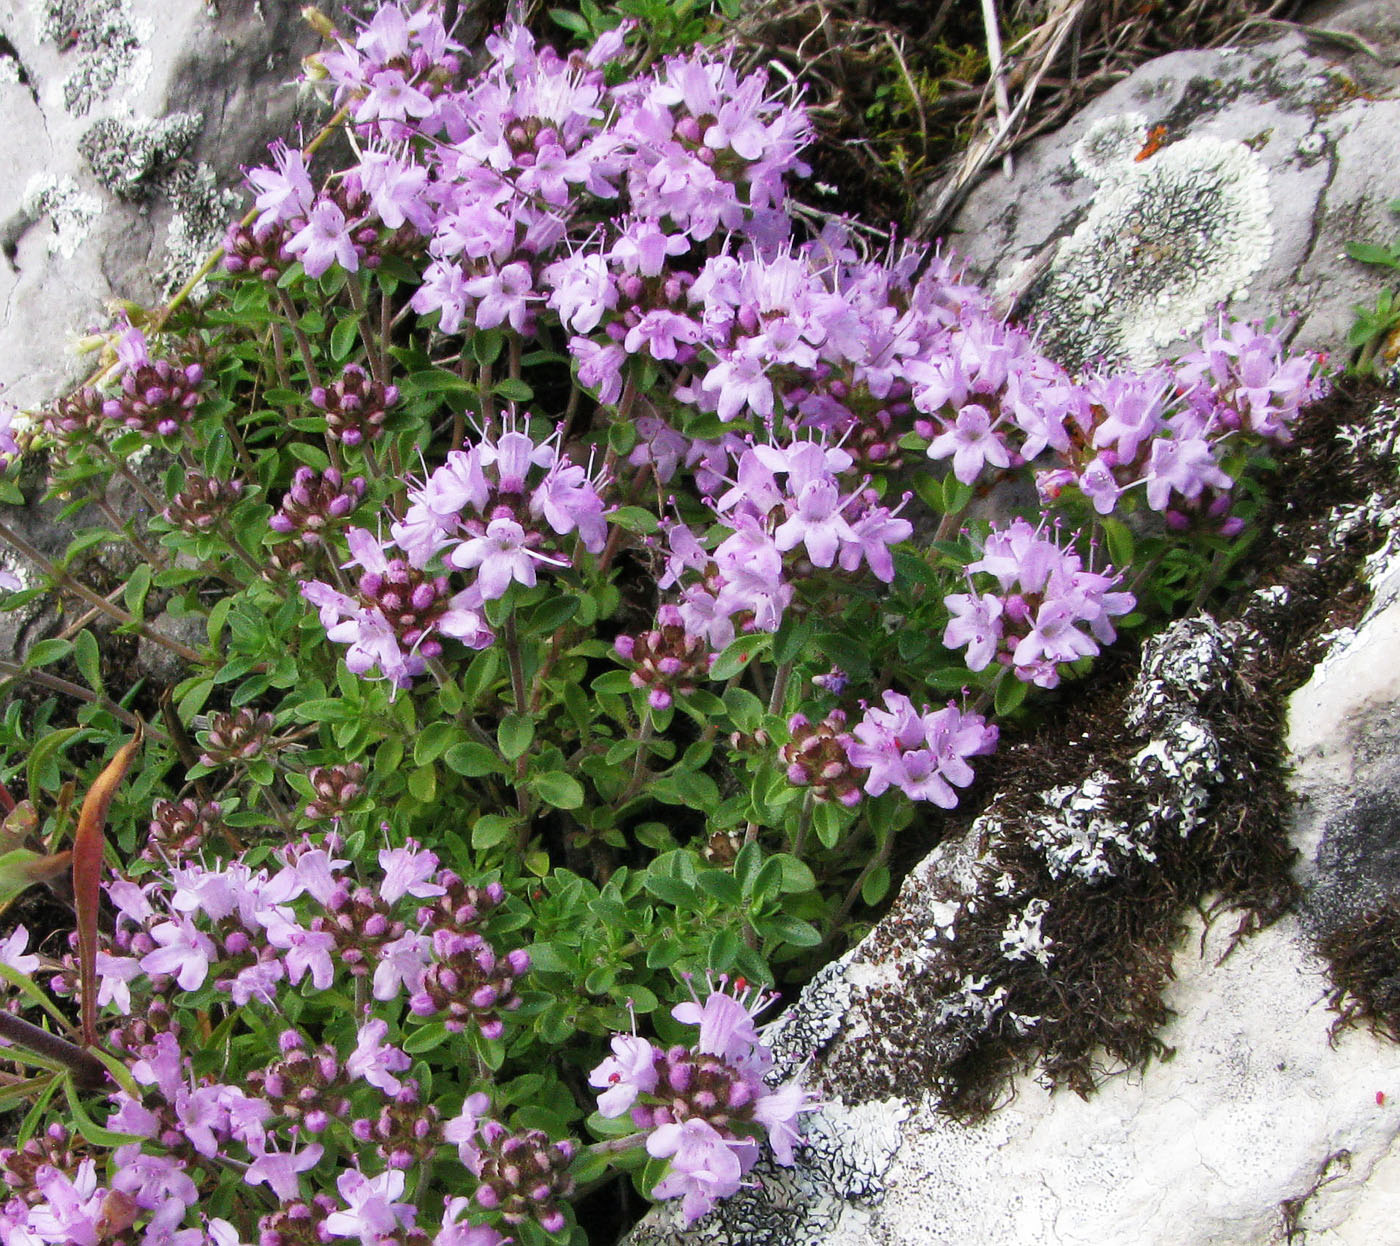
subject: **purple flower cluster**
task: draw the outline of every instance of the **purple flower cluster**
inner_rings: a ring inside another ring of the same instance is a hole
[[[784,446],[753,445],[738,455],[734,485],[711,505],[727,534],[710,553],[689,528],[675,523],[667,531],[671,554],[659,585],[663,590],[686,578],[679,600],[679,616],[688,634],[705,637],[715,649],[724,648],[739,630],[776,631],[792,598],[791,575],[832,568],[854,573],[864,564],[877,579],[887,583],[895,576],[891,547],[911,536],[912,525],[882,504],[875,492],[859,487],[844,490],[839,476],[853,467],[852,456],[842,449],[803,439]],[[800,548],[801,553],[788,560],[784,557]]]
[[[485,648],[495,638],[479,612],[480,594],[468,589],[451,594],[447,576],[432,575],[409,559],[390,556],[396,551],[364,529],[351,529],[347,535],[352,556],[345,566],[361,568],[355,598],[319,581],[303,581],[301,594],[318,609],[329,639],[347,645],[346,666],[356,675],[376,670],[397,687],[407,687],[426,670],[426,661],[442,654],[441,636],[455,639],[471,648]]]
[[[0,1233],[6,1241],[95,1244],[121,1231],[150,1246],[243,1245],[231,1226],[220,1220],[185,1226],[198,1212],[197,1170],[229,1159],[245,1166],[248,1184],[267,1186],[278,1208],[260,1221],[261,1241],[291,1244],[345,1237],[378,1243],[386,1232],[405,1242],[499,1246],[504,1240],[494,1230],[460,1220],[463,1207],[449,1204],[438,1236],[414,1226],[419,1210],[402,1200],[404,1170],[434,1163],[443,1144],[459,1140],[423,1096],[389,1018],[369,1015],[355,1028],[353,1049],[312,1042],[295,1026],[281,1031],[277,1058],[236,1087],[196,1073],[172,1005],[175,993],[215,988],[241,1006],[273,1002],[280,983],[316,991],[334,990],[346,972],[372,979],[373,998],[382,1005],[397,1000],[411,1012],[462,949],[440,947],[439,934],[470,937],[477,965],[487,953],[517,976],[530,966],[524,952],[497,952],[477,928],[506,898],[501,884],[469,885],[416,843],[381,850],[376,884],[355,884],[331,836],[324,847],[304,843],[282,853],[276,868],[253,870],[238,860],[218,868],[190,863],[141,884],[116,879],[106,886],[119,918],[112,953],[98,955],[99,1003],[124,1015],[108,1043],[127,1063],[136,1092],[111,1090],[109,1127],[138,1139],[115,1151],[113,1179],[102,1186],[92,1159],[61,1130],[0,1156],[9,1189],[0,1207]],[[569,1145],[531,1136],[512,1144],[498,1125],[481,1136],[478,1209],[507,1208],[511,1175],[546,1153],[552,1193],[545,1200],[536,1181],[523,1183],[523,1195],[547,1228],[562,1220],[552,1200],[568,1194]],[[356,1167],[340,1171],[333,1195],[303,1196],[303,1178],[326,1159],[325,1135],[338,1118],[362,1146]],[[498,1037],[503,1027],[493,1013],[511,1008],[508,985],[490,1002],[471,991],[470,1014],[484,1034]],[[28,973],[39,967],[20,936],[0,944],[0,958]]]
[[[498,1214],[510,1226],[534,1220],[549,1235],[564,1229],[567,1220],[559,1205],[574,1189],[568,1170],[577,1151],[570,1140],[553,1141],[539,1129],[512,1130],[486,1115],[490,1103],[485,1093],[467,1095],[460,1113],[443,1127],[443,1139],[456,1144],[461,1163],[480,1180],[472,1200],[479,1209]]]
[[[669,1160],[669,1171],[651,1193],[656,1198],[680,1197],[687,1222],[693,1221],[740,1188],[742,1178],[759,1158],[759,1137],[766,1137],[777,1163],[791,1166],[794,1146],[799,1142],[798,1116],[815,1106],[814,1096],[793,1080],[773,1088],[765,1080],[773,1066],[772,1053],[762,1040],[754,1019],[776,997],[758,990],[747,992],[742,979],[731,985],[723,978],[702,1003],[697,997],[671,1009],[676,1020],[699,1028],[694,1044],[661,1049],[635,1035],[614,1035],[610,1055],[590,1073],[589,1084],[599,1091],[599,1112],[610,1119],[629,1113],[636,1128],[648,1131],[645,1147],[652,1157]]]
[[[1017,678],[1050,689],[1060,683],[1060,666],[1098,653],[1100,643],[1111,643],[1116,635],[1111,619],[1128,613],[1135,604],[1131,593],[1114,591],[1122,579],[1109,568],[1102,572],[1088,571],[1074,549],[1062,546],[1019,518],[1003,530],[994,529],[985,540],[982,558],[968,565],[969,582],[977,572],[996,578],[998,590],[949,595],[943,599],[952,616],[944,632],[943,643],[948,649],[966,648],[965,659],[969,670],[982,671],[994,660],[1012,668]]]
[[[654,709],[665,709],[673,703],[675,695],[685,696],[695,691],[699,681],[707,674],[714,656],[703,638],[692,635],[686,631],[682,614],[674,604],[664,603],[658,608],[655,628],[635,636],[624,634],[617,637],[613,645],[618,655],[633,666],[630,676],[633,686],[648,692],[648,704]]]
[[[102,413],[105,418],[152,436],[174,434],[189,421],[206,388],[205,366],[201,359],[191,359],[187,362],[151,358],[146,337],[139,329],[128,328],[118,344],[119,391],[102,402]]]
[[[854,726],[847,754],[852,765],[868,771],[863,784],[866,793],[876,797],[895,786],[912,800],[927,800],[945,809],[955,808],[958,798],[955,789],[968,787],[975,776],[967,758],[993,753],[998,739],[998,727],[987,724],[980,714],[961,711],[952,704],[935,711],[926,706],[920,713],[906,695],[890,690],[883,695],[884,708],[867,707],[861,721]]]
[[[1169,364],[1140,373],[1122,370],[1088,373],[1079,384],[1088,407],[1079,420],[1083,434],[1061,456],[1068,465],[1041,471],[1037,477],[1042,496],[1051,501],[1068,485],[1075,485],[1101,515],[1108,515],[1125,503],[1125,491],[1140,485],[1149,509],[1163,514],[1168,528],[1181,531],[1194,526],[1229,537],[1243,530],[1244,518],[1232,513],[1234,480],[1223,469],[1224,458],[1242,446],[1288,443],[1301,408],[1324,394],[1320,357],[1308,354],[1288,356],[1277,333],[1224,319],[1205,335],[1202,347]]]
[[[422,566],[439,553],[452,568],[476,571],[473,591],[483,602],[501,597],[513,581],[529,588],[536,583],[538,566],[568,566],[570,561],[557,539],[576,534],[579,545],[591,553],[600,553],[606,542],[605,504],[599,490],[606,483],[559,451],[559,432],[537,442],[519,426],[526,421],[508,419],[498,437],[484,436],[468,449],[449,452],[446,462],[408,495],[410,503],[403,520],[393,525],[393,538],[415,564]]]

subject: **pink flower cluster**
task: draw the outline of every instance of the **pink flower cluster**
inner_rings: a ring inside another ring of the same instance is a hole
[[[1111,619],[1128,613],[1135,605],[1132,593],[1113,591],[1122,579],[1109,568],[1101,573],[1087,570],[1074,550],[1062,546],[1019,518],[1003,530],[994,529],[985,540],[982,558],[968,565],[969,578],[978,572],[996,578],[998,590],[949,595],[943,599],[952,616],[944,632],[943,643],[948,649],[966,648],[965,659],[970,670],[982,671],[994,660],[1012,668],[1019,679],[1050,689],[1060,682],[1060,665],[1098,654],[1100,643],[1111,643],[1116,635]]]
[[[685,1001],[671,1010],[676,1020],[700,1029],[694,1044],[661,1049],[635,1035],[618,1034],[611,1041],[612,1054],[590,1073],[589,1084],[599,1091],[599,1113],[610,1119],[629,1113],[636,1127],[648,1131],[645,1147],[652,1157],[669,1160],[669,1170],[651,1194],[658,1199],[680,1197],[687,1222],[692,1222],[739,1189],[743,1176],[760,1157],[759,1137],[766,1137],[777,1163],[790,1167],[794,1160],[793,1148],[800,1140],[797,1117],[815,1106],[815,1096],[793,1080],[772,1088],[764,1081],[774,1066],[771,1050],[763,1043],[754,1018],[776,997],[758,990],[747,992],[742,980],[722,981],[704,1000]]]
[[[731,642],[737,629],[775,632],[792,597],[791,575],[817,568],[857,572],[862,564],[886,584],[895,576],[891,547],[912,535],[912,525],[882,504],[874,492],[860,487],[844,489],[839,476],[852,468],[854,460],[845,450],[802,439],[783,445],[751,445],[737,456],[737,478],[730,489],[710,505],[727,534],[710,553],[689,528],[675,523],[667,531],[671,554],[659,585],[663,590],[686,579],[677,608],[688,635],[705,637],[716,650]],[[800,548],[801,558],[785,558]]]
[[[995,752],[999,731],[979,714],[961,711],[951,704],[935,711],[926,706],[920,713],[906,695],[890,690],[883,694],[884,709],[868,706],[862,719],[854,725],[846,752],[852,765],[868,771],[863,784],[866,794],[877,797],[893,786],[913,800],[928,800],[944,809],[955,808],[958,799],[955,789],[969,786],[975,777],[967,758]]]

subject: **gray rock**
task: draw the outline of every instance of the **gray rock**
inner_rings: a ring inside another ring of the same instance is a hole
[[[1344,255],[1348,242],[1389,243],[1398,224],[1385,207],[1398,185],[1383,174],[1400,164],[1400,87],[1394,5],[1371,1],[1323,13],[1318,25],[1359,35],[1380,51],[1376,57],[1316,30],[1292,30],[1259,45],[1174,53],[1146,64],[1086,107],[1060,130],[1034,141],[1016,156],[1012,180],[997,170],[975,190],[953,223],[949,242],[968,259],[972,273],[1009,292],[1031,282],[1021,308],[1040,323],[1045,344],[1066,363],[1109,357],[1143,364],[1180,350],[1183,337],[1193,338],[1221,303],[1239,318],[1296,315],[1296,346],[1337,351],[1352,321],[1352,304],[1374,299],[1375,273]],[[1161,147],[1148,155],[1151,131],[1167,128]]]
[[[242,201],[240,167],[263,158],[268,140],[317,123],[320,111],[292,85],[301,57],[319,45],[292,0],[130,0],[10,0],[0,11],[11,71],[0,74],[0,165],[9,173],[0,189],[0,240],[8,262],[0,267],[0,329],[6,343],[0,375],[8,400],[25,409],[37,406],[87,371],[88,362],[70,352],[72,341],[108,322],[113,299],[152,303],[184,279],[215,244]]]

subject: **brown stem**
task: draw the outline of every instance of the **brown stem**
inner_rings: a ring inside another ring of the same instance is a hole
[[[82,1090],[92,1091],[102,1087],[108,1075],[105,1065],[95,1056],[63,1038],[11,1014],[0,1011],[0,1037],[41,1057],[60,1064],[71,1073],[75,1085]]]
[[[360,334],[373,377],[379,384],[388,385],[388,380],[383,358],[375,340],[375,331],[370,319],[366,296],[356,276],[352,274],[346,284],[349,293],[352,306],[357,315]]]
[[[47,558],[27,541],[4,524],[0,522],[0,537],[29,559],[52,579],[124,626],[131,626],[144,637],[171,650],[186,661],[197,663],[203,660],[198,652],[180,642],[156,632],[124,610],[81,583]]]
[[[141,720],[135,715],[103,695],[42,670],[27,670],[19,664],[0,659],[0,676],[13,679],[27,680],[36,685],[99,706],[129,727],[136,730],[141,724]],[[147,725],[148,734],[169,740],[164,732],[157,728]]]
[[[307,375],[312,387],[321,387],[321,382],[312,355],[311,346],[304,332],[299,325],[295,307],[286,291],[278,289],[277,294],[279,305],[296,341]]]

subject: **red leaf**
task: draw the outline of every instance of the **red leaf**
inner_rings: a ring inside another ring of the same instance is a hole
[[[86,1046],[96,1045],[96,961],[101,872],[104,854],[104,830],[109,807],[117,788],[131,765],[142,739],[142,730],[139,725],[133,738],[119,749],[85,796],[80,813],[72,850],[74,901],[79,942],[79,978],[81,989],[82,1042]]]

